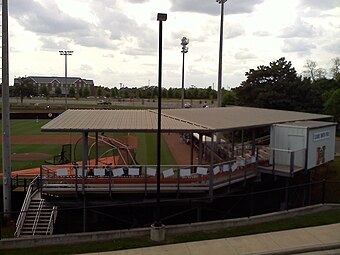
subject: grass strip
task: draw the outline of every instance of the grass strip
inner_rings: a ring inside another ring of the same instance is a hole
[[[340,210],[331,210],[328,211],[293,217],[291,218],[264,223],[247,226],[228,228],[220,231],[208,232],[197,232],[188,234],[167,236],[167,240],[160,243],[151,241],[148,236],[132,238],[127,238],[102,242],[89,243],[70,245],[66,245],[44,246],[45,247],[6,250],[6,255],[25,254],[25,255],[56,254],[64,255],[69,254],[89,253],[110,251],[146,247],[166,244],[170,244],[188,242],[206,240],[256,234],[277,231],[292,229],[337,223],[340,223]]]

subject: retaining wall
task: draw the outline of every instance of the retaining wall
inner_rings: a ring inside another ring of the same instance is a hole
[[[14,238],[0,240],[0,249],[4,249],[23,248],[50,245],[59,245],[105,241],[124,238],[143,236],[150,236],[150,228],[137,228],[135,229],[129,229],[109,231],[93,232],[57,235]],[[233,219],[221,220],[206,222],[193,223],[189,224],[172,225],[166,226],[166,235],[180,234],[204,231],[216,231],[231,227],[236,227],[256,224],[298,216],[334,209],[340,210],[340,205],[336,204],[320,204],[311,206],[284,211],[249,217]]]

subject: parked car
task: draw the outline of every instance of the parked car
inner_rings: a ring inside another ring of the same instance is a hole
[[[97,105],[111,105],[112,103],[110,101],[100,100],[97,102]]]
[[[191,108],[191,104],[189,103],[185,103],[184,106],[186,108]]]

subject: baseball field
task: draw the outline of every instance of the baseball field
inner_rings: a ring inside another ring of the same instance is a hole
[[[81,133],[51,133],[41,132],[41,127],[49,121],[47,120],[34,120],[11,120],[10,124],[11,130],[11,160],[12,172],[25,169],[35,168],[46,162],[53,162],[53,158],[61,153],[63,144],[72,144],[72,161],[76,161],[81,160],[81,152],[82,146],[77,144],[81,142]],[[126,144],[131,148],[135,149],[136,159],[139,164],[147,164],[151,165],[156,164],[156,134],[150,133],[136,133],[112,134],[107,135],[121,141]],[[161,146],[161,164],[168,165],[173,165],[177,163],[169,147],[167,143],[169,139],[162,139]],[[113,154],[112,150],[106,154],[110,149],[106,144],[100,144],[99,149],[99,155],[109,156]],[[1,156],[0,160],[1,166],[0,172],[2,172],[2,146],[0,148]],[[90,159],[95,157],[95,153],[92,148]],[[95,140],[89,140],[89,148],[94,141]],[[0,137],[0,143],[2,144],[2,137]]]

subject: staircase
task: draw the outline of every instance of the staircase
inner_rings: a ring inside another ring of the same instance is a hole
[[[40,197],[40,194],[37,189],[37,177],[31,183],[26,195],[20,214],[17,221],[16,228],[15,236],[17,237],[39,235],[49,235],[53,234],[53,230],[57,215],[57,206],[51,206],[50,204]]]
[[[56,216],[56,208],[50,205],[43,199],[37,200],[39,199],[35,199],[31,201],[28,211],[27,210],[26,215],[20,234],[20,236],[43,235],[52,234],[52,231],[50,234],[50,224],[51,218],[55,214]],[[53,223],[56,221],[52,219]]]

